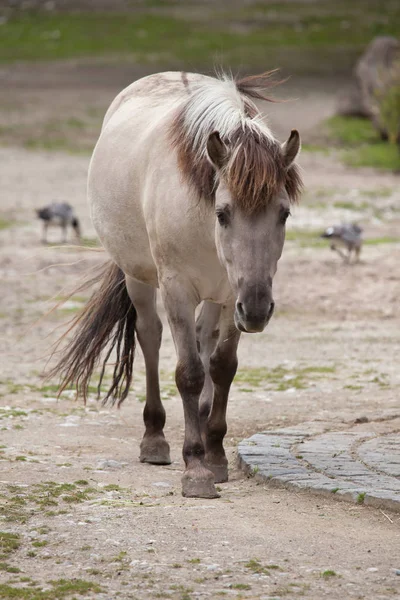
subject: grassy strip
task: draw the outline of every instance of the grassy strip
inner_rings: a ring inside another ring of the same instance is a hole
[[[329,141],[335,146],[339,146],[342,148],[341,155],[342,160],[348,165],[360,167],[361,166],[372,167],[387,170],[396,170],[400,169],[400,149],[395,145],[381,141],[379,135],[370,121],[365,119],[335,116],[326,121],[325,125],[328,133]]]
[[[333,10],[330,6],[311,6],[306,2],[290,2],[283,4],[254,3],[248,7],[227,8],[222,3],[220,9],[205,9],[203,17],[195,11],[182,9],[179,19],[171,15],[171,6],[163,2],[162,9],[146,6],[142,12],[136,10],[126,14],[106,13],[59,13],[27,12],[16,14],[2,24],[0,35],[0,61],[5,62],[24,60],[52,60],[94,56],[115,55],[133,57],[141,63],[175,64],[183,61],[189,64],[202,65],[219,62],[231,65],[265,65],[265,48],[275,60],[282,56],[282,49],[321,50],[319,57],[322,61],[324,52],[328,51],[327,60],[333,57],[329,50],[345,54],[349,64],[360,49],[376,35],[399,35],[400,9],[397,2],[388,0],[383,11],[381,2],[373,0],[366,5],[360,0],[354,0],[351,6],[339,1]]]

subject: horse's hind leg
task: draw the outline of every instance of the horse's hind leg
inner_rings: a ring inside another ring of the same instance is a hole
[[[159,352],[162,335],[162,325],[156,310],[156,289],[126,276],[127,290],[137,313],[136,329],[137,337],[143,353],[146,369],[146,401],[143,415],[145,426],[145,433],[140,446],[140,461],[155,464],[170,464],[170,449],[163,432],[166,415],[160,396],[158,367],[159,363]]]
[[[215,474],[215,483],[228,481],[228,464],[223,446],[223,441],[227,430],[226,417],[226,411],[230,387],[237,369],[237,349],[241,333],[236,329],[233,316],[234,312],[234,306],[223,306],[219,324],[219,336],[217,346],[210,360],[210,372],[214,387],[214,392],[212,405],[205,427],[206,449],[205,461],[207,466]]]

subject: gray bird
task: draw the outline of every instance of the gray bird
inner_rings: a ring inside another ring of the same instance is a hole
[[[67,203],[60,203],[54,202],[41,209],[36,209],[37,217],[43,221],[43,231],[42,242],[47,244],[47,231],[49,226],[57,226],[61,227],[63,236],[62,242],[65,243],[67,240],[67,229],[70,224],[73,229],[79,241],[81,237],[80,227],[78,219],[75,215],[71,206]]]
[[[320,237],[329,239],[331,242],[330,248],[334,251],[338,252],[343,259],[347,262],[349,262],[353,251],[355,255],[355,261],[358,261],[363,241],[362,236],[363,231],[362,228],[355,224],[342,224],[328,227]],[[347,255],[338,248],[339,245],[347,249]]]

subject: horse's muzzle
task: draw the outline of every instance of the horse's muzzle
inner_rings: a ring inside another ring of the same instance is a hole
[[[253,333],[262,332],[267,325],[274,311],[275,304],[273,300],[263,303],[260,307],[246,306],[246,304],[238,300],[236,303],[234,319],[235,319],[235,324],[238,330],[247,333]]]

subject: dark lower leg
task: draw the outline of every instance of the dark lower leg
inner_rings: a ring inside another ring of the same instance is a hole
[[[223,445],[223,441],[227,431],[226,412],[230,387],[237,369],[237,350],[240,334],[236,329],[229,313],[225,318],[225,324],[221,323],[220,339],[216,349],[210,360],[210,372],[214,387],[214,393],[212,407],[206,423],[205,437],[206,443],[206,455],[205,460],[207,465],[214,473],[216,482],[223,482],[228,480],[228,465]]]
[[[196,299],[191,294],[192,286],[186,286],[185,282],[179,283],[177,278],[173,278],[172,283],[168,281],[170,287],[161,286],[164,303],[168,317],[177,353],[176,383],[182,398],[185,422],[185,435],[183,449],[183,457],[186,467],[182,479],[182,494],[187,497],[213,498],[218,496],[214,484],[214,474],[204,465],[204,446],[201,434],[199,412],[199,400],[205,381],[205,372],[197,346],[195,322],[195,313]]]
[[[211,498],[218,497],[214,484],[214,475],[204,464],[205,451],[201,434],[199,414],[199,397],[204,384],[205,375],[203,366],[199,357],[194,355],[188,362],[179,361],[176,370],[176,382],[183,401],[185,424],[185,436],[183,448],[183,457],[186,468],[182,480],[182,494],[187,497],[196,497]]]

